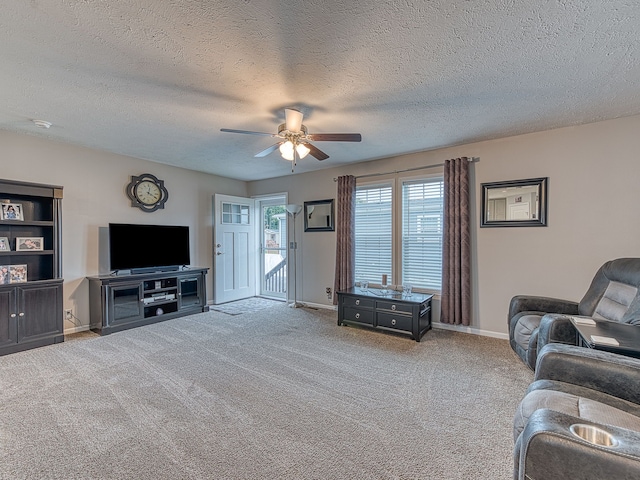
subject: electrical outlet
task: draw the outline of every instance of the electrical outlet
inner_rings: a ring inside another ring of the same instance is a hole
[[[73,313],[72,309],[65,309],[65,319],[68,320],[72,320],[73,318]]]
[[[326,287],[325,291],[328,299],[331,299],[332,295],[332,291],[331,287]]]

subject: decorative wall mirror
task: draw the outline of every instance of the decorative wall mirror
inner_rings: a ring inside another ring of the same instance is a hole
[[[335,231],[334,220],[334,199],[326,199],[328,200],[323,200],[304,202],[304,232],[317,231]]]
[[[532,226],[547,226],[547,191],[548,177],[519,180],[487,183],[482,183],[482,198],[481,227]]]

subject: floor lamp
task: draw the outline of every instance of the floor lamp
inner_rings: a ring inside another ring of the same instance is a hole
[[[295,221],[297,214],[301,211],[302,207],[301,205],[289,204],[285,206],[287,211],[293,218],[293,241],[290,250],[293,250],[293,262],[294,284],[294,296],[293,303],[289,304],[290,307],[295,308],[302,306],[297,303],[297,263],[296,265],[297,249],[296,234]]]

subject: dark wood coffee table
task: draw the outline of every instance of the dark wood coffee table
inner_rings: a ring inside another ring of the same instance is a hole
[[[420,342],[421,337],[431,328],[431,294],[414,293],[410,296],[405,296],[400,292],[390,290],[385,293],[380,289],[370,288],[365,290],[357,287],[337,292],[338,298],[338,325],[351,324],[399,333],[409,334],[416,342]]]
[[[577,330],[576,337],[578,345],[586,347],[615,353],[637,358],[640,358],[640,326],[633,325],[610,321],[593,319],[595,325],[588,325],[580,323],[580,319],[585,317],[571,317],[571,321]],[[597,338],[614,338],[618,343],[618,345],[611,345]]]

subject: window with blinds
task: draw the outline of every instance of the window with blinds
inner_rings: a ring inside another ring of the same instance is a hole
[[[392,184],[356,187],[355,238],[356,281],[367,280],[378,285],[383,274],[389,275],[389,283],[411,284],[414,288],[441,291],[444,182],[441,177],[402,182],[401,203],[398,209],[394,204],[394,193]],[[393,225],[393,214],[401,214],[401,233],[394,240]],[[400,258],[400,265],[393,265],[394,258]],[[401,255],[394,257],[393,251],[401,250]],[[401,244],[395,249],[394,241]]]
[[[402,284],[408,283],[416,287],[437,290],[441,290],[443,218],[443,206],[444,184],[443,179],[432,179],[418,181],[404,182],[402,186]]]
[[[392,269],[393,246],[392,225],[392,185],[379,185],[359,187],[356,190],[355,222],[355,247],[356,281],[367,280],[374,283],[380,283],[382,274],[387,274],[391,281]]]

